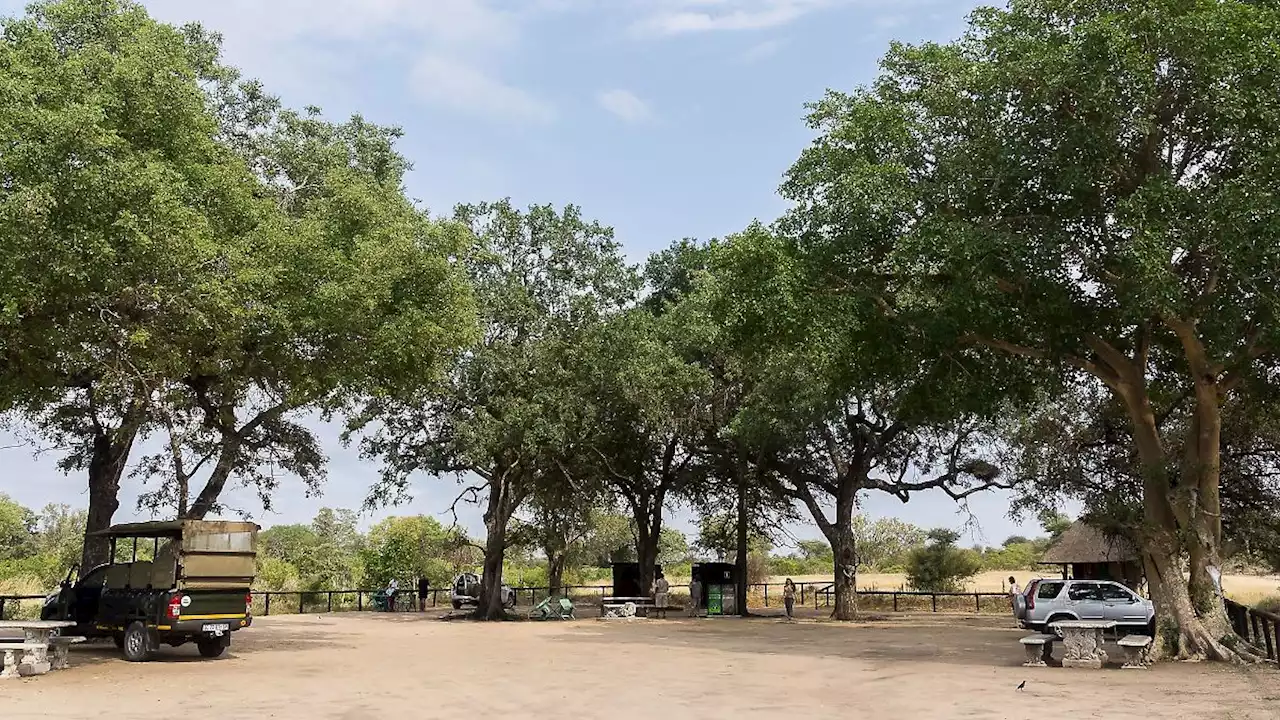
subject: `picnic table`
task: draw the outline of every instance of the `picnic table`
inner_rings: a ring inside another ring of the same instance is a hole
[[[84,638],[60,638],[59,634],[62,629],[75,626],[72,621],[8,620],[0,622],[0,630],[21,630],[24,636],[21,641],[15,638],[0,639],[0,651],[3,655],[3,669],[0,673],[0,679],[18,677],[22,669],[27,674],[44,674],[50,670],[66,667],[67,642],[82,642]],[[50,662],[49,649],[54,649],[54,661]]]
[[[1051,623],[1051,627],[1062,633],[1065,653],[1062,663],[1063,667],[1070,667],[1100,669],[1108,662],[1108,655],[1103,648],[1104,634],[1118,626],[1116,621],[1090,620],[1074,620]]]

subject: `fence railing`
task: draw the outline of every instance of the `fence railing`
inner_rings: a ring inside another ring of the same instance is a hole
[[[1280,660],[1280,615],[1252,608],[1227,599],[1226,604],[1227,612],[1236,633],[1259,649],[1264,649],[1268,658],[1273,661]]]
[[[1009,610],[1007,595],[1002,593],[931,593],[900,590],[891,591],[860,589],[857,594],[861,609],[900,612],[1005,612]],[[255,591],[251,593],[253,613],[258,616],[373,610],[375,596],[382,593],[383,589],[361,589],[355,590],[281,591]],[[834,603],[834,586],[829,582],[800,582],[795,584],[797,607],[830,608]],[[0,596],[0,619],[37,618],[44,596]],[[773,608],[783,606],[783,583],[753,583],[748,586],[748,608]],[[561,588],[560,593],[577,602],[598,602],[612,593],[610,585],[570,585]],[[533,606],[551,595],[551,587],[514,587],[517,606]],[[395,609],[400,610],[418,609],[419,599],[416,589],[406,587],[395,595]],[[429,589],[425,604],[433,608],[450,605],[450,588],[442,587]],[[681,588],[675,588],[675,595],[681,595]]]

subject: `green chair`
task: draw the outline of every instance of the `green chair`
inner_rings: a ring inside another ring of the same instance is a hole
[[[571,600],[566,597],[561,597],[558,602],[559,608],[559,615],[560,619],[576,619],[575,614],[575,608]]]
[[[564,620],[575,619],[573,603],[567,597],[555,598],[548,597],[531,609],[528,616],[531,620],[549,620],[553,619]]]

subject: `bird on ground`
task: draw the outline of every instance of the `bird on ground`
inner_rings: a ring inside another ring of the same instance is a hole
[[[1023,691],[1026,685],[1026,681],[1024,680],[1016,687],[1016,691]]]

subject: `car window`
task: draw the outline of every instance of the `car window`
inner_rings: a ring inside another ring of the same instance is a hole
[[[1117,585],[1105,584],[1098,587],[1099,594],[1102,600],[1114,602],[1131,602],[1134,596],[1126,589]]]
[[[1103,599],[1099,593],[1099,586],[1093,583],[1073,583],[1068,590],[1068,598],[1073,601],[1097,601]]]
[[[103,566],[94,569],[81,580],[79,584],[83,587],[101,587],[105,578],[106,572],[109,566]]]
[[[1060,582],[1041,582],[1038,584],[1036,596],[1039,599],[1053,599],[1057,597],[1061,591],[1064,583]]]

